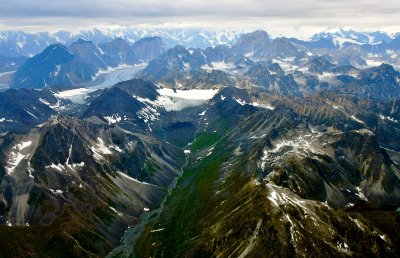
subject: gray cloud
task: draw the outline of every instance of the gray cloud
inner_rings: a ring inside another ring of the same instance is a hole
[[[11,1],[0,0],[0,28],[46,28],[61,29],[65,27],[90,27],[116,25],[133,25],[146,24],[154,26],[162,24],[184,24],[207,27],[224,26],[239,27],[237,26],[260,27],[289,28],[300,30],[298,28],[321,28],[350,26],[365,29],[376,29],[400,27],[400,24],[396,24],[400,17],[400,5],[398,0],[388,0],[384,1],[372,0],[327,0],[283,0],[279,1],[273,0],[248,0],[244,1],[234,0],[145,0],[19,0]]]

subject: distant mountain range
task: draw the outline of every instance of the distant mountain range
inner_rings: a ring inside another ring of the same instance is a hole
[[[230,46],[236,43],[236,42],[243,33],[242,31],[214,31],[203,29],[113,29],[107,30],[91,29],[93,30],[83,31],[76,33],[65,31],[61,31],[53,33],[44,32],[38,33],[31,33],[19,31],[6,31],[0,32],[0,56],[25,56],[30,57],[37,54],[42,51],[51,44],[60,43],[68,46],[79,39],[83,39],[87,41],[91,41],[96,45],[112,41],[114,39],[121,38],[132,44],[141,38],[156,36],[162,38],[168,48],[180,44],[188,48],[201,48],[214,47],[218,45],[226,45]],[[353,44],[358,45],[375,45],[392,42],[397,36],[397,34],[390,34],[383,32],[360,32],[348,29],[338,29],[340,30],[323,32],[316,34],[306,41],[312,46],[320,48],[339,48]]]
[[[200,83],[208,77],[204,72],[214,70],[220,70],[226,73],[243,73],[256,63],[262,62],[279,64],[285,71],[296,75],[296,72],[306,72],[316,73],[320,76],[324,73],[344,73],[340,69],[355,72],[359,69],[369,66],[377,66],[385,62],[397,68],[400,64],[398,57],[400,50],[397,38],[390,40],[381,33],[368,34],[369,39],[373,38],[386,39],[382,42],[360,44],[349,41],[340,45],[334,44],[333,39],[338,36],[365,39],[358,33],[347,31],[342,31],[338,34],[320,34],[314,37],[314,41],[306,41],[284,38],[278,38],[272,39],[265,31],[256,31],[251,33],[243,34],[231,45],[219,45],[215,47],[199,48],[188,48],[178,45],[169,49],[161,37],[151,37],[141,38],[132,44],[122,38],[117,38],[101,43],[79,39],[68,46],[59,43],[48,46],[45,50],[31,58],[21,57],[2,57],[1,69],[5,72],[16,70],[7,83],[13,88],[25,87],[42,88],[47,86],[60,87],[76,87],[84,83],[91,83],[97,79],[99,75],[120,65],[132,65],[149,62],[149,66],[140,74],[144,78],[157,82],[164,82],[174,85],[178,83],[183,84],[196,81]],[[223,79],[207,78],[207,80],[232,85],[232,80],[227,78]]]
[[[40,33],[31,33],[19,31],[8,31],[0,32],[0,55],[5,56],[25,56],[30,57],[37,54],[42,51],[51,44],[60,43],[68,46],[79,39],[83,39],[87,41],[91,41],[95,44],[99,44],[109,42],[114,39],[121,38],[132,44],[138,40],[145,37],[152,37],[156,36],[162,38],[168,48],[180,44],[192,48],[204,48],[224,44],[233,44],[241,33],[225,31],[217,32],[198,29],[136,29],[102,30],[94,29],[92,30],[75,33],[64,31],[53,33],[44,32]]]

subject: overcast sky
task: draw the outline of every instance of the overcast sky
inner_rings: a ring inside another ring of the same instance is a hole
[[[35,31],[44,30],[75,30],[96,27],[138,26],[167,27],[197,27],[217,29],[243,29],[247,30],[256,29],[264,29],[277,34],[289,34],[293,36],[312,33],[330,28],[351,27],[360,30],[385,30],[389,32],[400,31],[400,0],[335,0],[238,0],[0,0],[0,30],[11,29],[31,30]]]

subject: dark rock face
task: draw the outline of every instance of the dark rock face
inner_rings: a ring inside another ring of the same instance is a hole
[[[135,42],[132,46],[132,52],[135,57],[136,57],[138,63],[139,62],[147,62],[149,61],[157,58],[166,52],[166,47],[161,38],[159,37],[151,37],[147,38],[143,38]]]
[[[245,34],[240,37],[236,43],[232,48],[233,52],[242,55],[253,52],[255,54],[254,55],[258,56],[262,55],[270,50],[272,44],[269,35],[264,31],[256,31],[251,33]]]
[[[185,85],[190,88],[207,88],[211,85],[212,86],[234,86],[235,84],[234,78],[233,80],[230,75],[222,71],[218,70],[212,70],[211,72],[201,71],[202,70],[198,71],[192,72],[192,81]]]
[[[185,47],[179,45],[169,50],[157,59],[151,61],[147,67],[142,71],[141,76],[146,79],[153,81],[163,81],[168,82],[174,84],[176,80],[181,80],[186,78],[190,73],[192,68],[194,69],[200,65],[205,64],[204,56],[202,56],[202,59],[196,59],[196,55],[192,55]]]
[[[95,67],[99,69],[105,69],[109,66],[113,66],[117,65],[113,63],[111,57],[104,53],[95,45],[90,41],[86,41],[81,39],[71,45],[68,49],[73,53],[78,62],[83,62],[91,67]]]
[[[113,41],[100,44],[99,47],[111,57],[115,63],[120,64],[134,64],[138,61],[137,60],[136,56],[132,53],[131,48],[131,46],[123,39],[121,38],[117,38],[113,40]]]
[[[316,73],[321,74],[324,72],[327,72],[332,71],[332,70],[335,66],[326,59],[323,57],[316,57],[311,60],[308,66],[310,70],[311,71]]]
[[[52,45],[47,48],[41,53],[33,57],[26,62],[19,68],[14,77],[12,85],[15,88],[41,88],[49,86],[72,86],[79,83],[91,81],[99,69],[104,69],[109,65],[114,66],[108,62],[110,58],[103,56],[95,45],[91,42],[81,40],[71,45],[68,49],[64,46],[60,44]]]
[[[13,71],[15,70],[25,62],[27,58],[23,57],[17,57],[1,56],[0,54],[0,72],[4,72]]]
[[[63,76],[58,76],[61,71],[61,66],[69,64],[72,60],[74,56],[68,49],[60,44],[56,44],[48,47],[43,52],[24,63],[16,73],[13,82],[13,86],[17,88],[27,87],[34,88],[41,88],[50,83],[55,83],[72,85],[70,81],[67,77],[65,72]],[[57,70],[59,66],[60,70]]]
[[[132,45],[128,44],[124,39],[120,38],[114,39],[113,41],[105,43],[99,45],[100,48],[110,56],[114,63],[119,64],[136,64],[150,61],[157,58],[161,55],[166,52],[166,47],[164,43],[161,38],[157,37],[150,37],[146,38],[143,38],[137,41]]]
[[[357,80],[353,80],[349,83],[339,89],[342,93],[350,94],[358,98],[365,98],[380,101],[386,101],[398,99],[400,95],[400,86],[399,82],[400,74],[394,70],[392,66],[385,64],[383,64],[378,67],[375,67],[364,70],[361,73],[361,78]]]
[[[124,91],[118,88],[114,88],[110,89],[106,89],[97,99],[93,101],[81,116],[83,118],[87,118],[91,116],[111,116],[115,114],[123,114],[123,118],[136,119],[138,120],[137,113],[144,107],[143,103],[130,96]]]
[[[97,118],[106,123],[119,123],[125,128],[131,130],[140,128],[144,131],[147,126],[149,116],[153,116],[152,112],[156,113],[156,107],[151,106],[150,102],[155,101],[159,95],[156,90],[156,86],[150,82],[139,79],[134,79],[129,81],[125,81],[117,84],[112,88],[103,90],[101,94],[90,103],[84,110],[80,117],[84,119]]]
[[[285,75],[283,71],[278,64],[273,64],[268,67],[264,65],[258,64],[251,67],[245,75],[252,84],[259,86],[265,87],[267,91],[273,92],[274,94],[285,95],[300,96],[302,95],[297,84],[292,75]]]
[[[129,95],[138,97],[148,99],[153,101],[156,100],[159,95],[157,91],[156,92],[157,87],[152,83],[148,81],[145,81],[141,79],[131,79],[133,80],[125,81],[121,82],[115,85],[114,87],[121,89],[128,93]]]
[[[58,99],[48,90],[44,90],[40,91],[32,89],[22,89],[18,90],[12,89],[4,92],[0,92],[0,116],[1,120],[0,127],[1,132],[9,131],[21,133],[26,133],[29,129],[46,121],[53,115],[57,114],[57,108],[60,103]]]

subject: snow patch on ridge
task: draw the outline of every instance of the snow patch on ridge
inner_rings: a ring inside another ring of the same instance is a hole
[[[274,110],[275,108],[275,107],[269,104],[260,103],[256,102],[248,103],[242,100],[237,98],[233,98],[236,102],[242,106],[246,105],[250,105],[256,107],[258,107],[270,110]],[[221,98],[223,101],[222,97],[221,95]]]
[[[105,146],[104,141],[99,137],[98,136],[97,141],[98,141],[96,145],[91,147],[91,149],[93,153],[94,158],[98,161],[102,161],[104,158],[103,154],[104,155],[111,155],[112,153],[112,152],[109,148]]]
[[[120,115],[118,113],[116,114],[112,114],[114,115],[104,117],[104,119],[106,119],[110,125],[113,124],[119,123],[122,119]]]
[[[321,134],[316,132],[316,135],[310,135],[300,136],[294,139],[290,140],[283,140],[275,144],[275,146],[272,150],[268,149],[264,150],[264,153],[261,159],[261,168],[264,170],[268,161],[275,163],[279,159],[287,154],[294,153],[301,156],[306,156],[310,154],[322,154],[319,150],[313,146],[314,138],[318,138]],[[276,155],[282,152],[284,152],[280,155]]]
[[[39,97],[39,101],[46,105],[52,109],[56,111],[60,111],[60,110],[64,108],[61,105],[60,101],[58,100],[56,104],[53,105],[44,99],[40,98]]]
[[[31,154],[25,152],[24,150],[30,146],[31,146],[32,142],[33,141],[25,141],[27,142],[22,142],[14,146],[12,149],[7,162],[6,170],[7,174],[11,174],[16,168],[20,163],[23,160],[30,157]]]
[[[119,171],[117,173],[122,177],[130,180],[140,184],[146,185],[155,186],[155,185],[145,182],[140,181],[123,173]]]
[[[4,118],[0,118],[0,123],[5,122],[15,122],[13,120]]]

